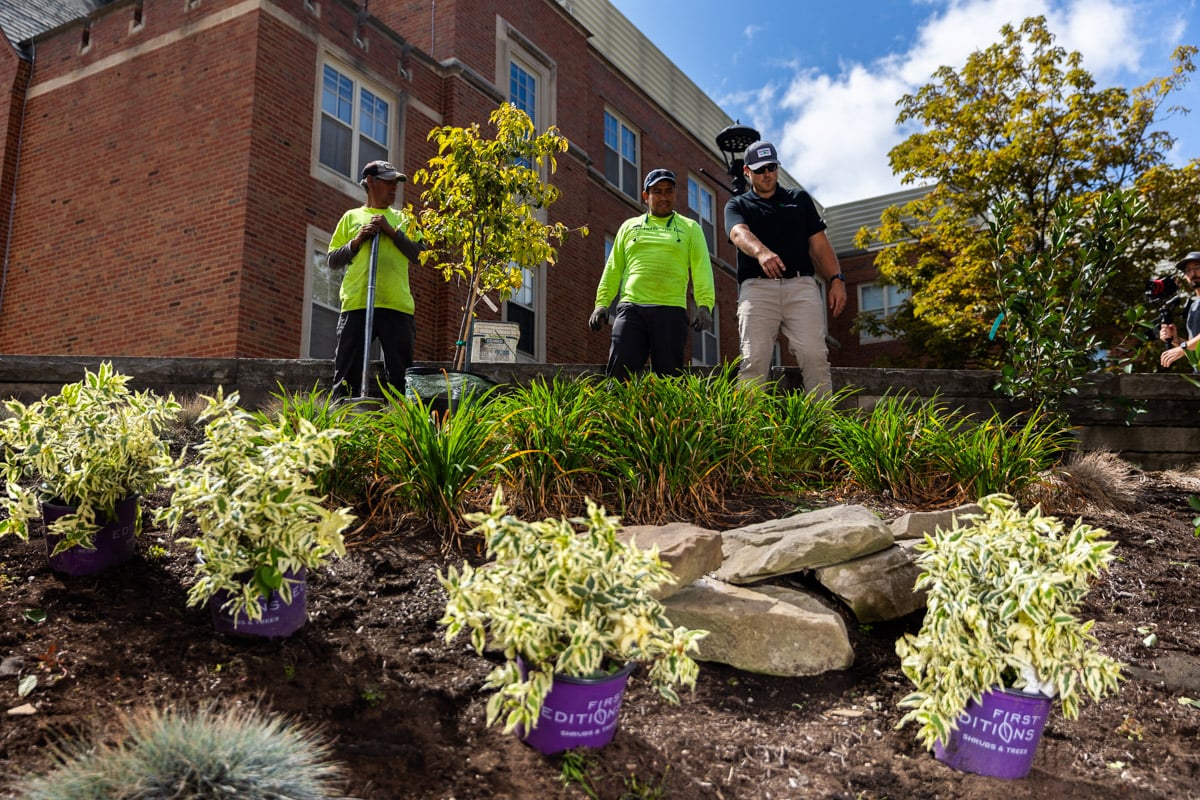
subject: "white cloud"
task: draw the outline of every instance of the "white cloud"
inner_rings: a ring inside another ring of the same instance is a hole
[[[903,188],[888,166],[887,153],[909,133],[896,126],[897,100],[926,83],[940,66],[960,67],[970,53],[997,42],[1004,23],[1019,25],[1026,17],[1044,14],[1058,46],[1083,53],[1084,65],[1103,86],[1119,79],[1120,75],[1138,70],[1144,50],[1155,47],[1148,36],[1140,39],[1136,33],[1138,15],[1129,3],[1116,0],[1074,0],[1064,3],[1047,0],[947,0],[928,4],[930,15],[924,20],[908,52],[894,54],[869,64],[845,63],[835,76],[810,69],[793,71],[787,86],[767,84],[758,91],[724,99],[733,107],[745,108],[754,125],[777,144],[789,172],[812,192],[819,202],[829,205],[885,194]]]

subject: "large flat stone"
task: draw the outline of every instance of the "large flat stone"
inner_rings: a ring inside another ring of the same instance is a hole
[[[723,559],[721,533],[686,523],[672,523],[664,526],[629,526],[618,532],[618,540],[635,544],[640,550],[649,550],[652,546],[657,546],[660,559],[669,565],[677,580],[675,584],[663,584],[653,595],[661,600],[674,594],[697,579],[719,568]]]
[[[836,612],[823,606],[818,600],[799,592],[774,586],[760,591],[735,586],[709,578],[702,578],[665,601],[667,616],[676,625],[707,630],[711,633],[699,642],[699,660],[721,663],[754,673],[782,676],[804,676],[845,669],[852,665],[854,656],[843,621]]]
[[[841,505],[726,531],[723,535],[724,564],[715,573],[715,578],[735,584],[747,584],[782,575],[844,562],[888,548],[895,542],[890,528],[866,507],[854,505]]]

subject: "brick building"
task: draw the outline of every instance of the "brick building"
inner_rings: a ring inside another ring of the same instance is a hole
[[[859,229],[879,227],[883,211],[891,206],[902,206],[928,193],[932,187],[922,186],[826,208],[824,213],[829,237],[847,281],[847,308],[840,316],[829,320],[829,335],[837,345],[830,348],[831,365],[843,367],[867,367],[911,362],[913,355],[903,340],[856,330],[855,321],[861,315],[885,317],[893,313],[908,296],[908,291],[880,283],[875,265],[878,248],[862,249],[853,244]]]
[[[521,324],[521,361],[598,364],[607,358],[608,335],[586,329],[608,243],[622,221],[641,212],[640,179],[650,167],[667,166],[679,176],[677,207],[710,228],[718,297],[716,334],[697,338],[698,364],[731,359],[737,355],[735,253],[723,234],[725,164],[714,135],[732,121],[605,0],[168,0],[45,0],[0,7],[0,80],[9,99],[0,112],[0,251],[0,353],[128,356],[326,358],[332,355],[339,275],[326,269],[323,253],[341,212],[363,201],[357,170],[371,158],[388,158],[411,175],[434,154],[426,135],[436,126],[481,123],[500,102],[511,100],[529,111],[539,130],[555,124],[572,143],[552,180],[563,193],[550,218],[592,231],[564,242],[557,265],[535,270],[513,300],[483,313]],[[463,294],[432,269],[414,268],[419,361],[445,361],[452,355]],[[418,203],[420,186],[405,185],[396,204]]]

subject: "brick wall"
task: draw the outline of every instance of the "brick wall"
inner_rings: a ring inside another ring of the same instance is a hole
[[[426,136],[435,125],[480,123],[507,93],[507,76],[496,76],[497,16],[554,62],[556,123],[573,144],[552,179],[562,192],[550,219],[592,231],[588,237],[570,236],[547,274],[547,362],[604,363],[609,332],[592,333],[585,327],[603,264],[605,235],[645,208],[610,188],[603,178],[603,110],[608,105],[642,131],[640,171],[666,165],[679,174],[678,208],[686,210],[686,174],[700,176],[716,196],[719,260],[731,265],[734,251],[721,232],[726,191],[698,174],[723,175],[724,165],[588,47],[585,30],[553,0],[378,0],[369,6],[373,20],[358,26],[359,3],[348,0],[267,0],[253,5],[235,0],[205,0],[189,10],[183,0],[144,0],[136,27],[134,4],[117,2],[39,39],[28,96],[23,93],[22,64],[10,50],[0,56],[0,86],[9,87],[0,191],[12,178],[18,132],[23,138],[7,281],[0,303],[0,352],[67,355],[292,358],[303,352],[304,282],[308,229],[331,233],[341,213],[364,199],[360,189],[313,174],[313,134],[321,57],[329,51],[412,103],[403,109],[403,138],[396,159],[410,176],[435,153]],[[417,357],[428,361],[451,358],[465,292],[430,269],[414,268],[412,282],[418,305]],[[722,356],[736,357],[736,281],[716,266]],[[409,184],[397,202],[417,202],[420,187]],[[471,80],[449,62],[456,59],[488,83]],[[12,111],[24,102],[24,128]]]

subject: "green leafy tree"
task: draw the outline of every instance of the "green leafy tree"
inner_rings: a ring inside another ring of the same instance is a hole
[[[1082,377],[1096,368],[1102,346],[1098,328],[1101,306],[1118,274],[1113,265],[1121,259],[1146,209],[1133,191],[1117,191],[1086,202],[1064,198],[1051,212],[1048,239],[1041,251],[1009,246],[1019,205],[1010,197],[993,209],[989,226],[996,253],[994,281],[1001,300],[1002,316],[996,328],[1006,345],[998,389],[1005,394],[1039,404],[1053,415],[1063,413],[1063,401],[1076,394]]]
[[[1099,307],[1099,327],[1107,336],[1125,327],[1117,322],[1137,302],[1153,267],[1181,247],[1200,175],[1200,160],[1174,169],[1166,161],[1175,139],[1154,127],[1164,115],[1184,111],[1165,105],[1170,95],[1186,83],[1194,69],[1195,46],[1175,49],[1172,73],[1137,88],[1097,88],[1091,74],[1081,67],[1081,54],[1057,47],[1043,17],[1030,17],[1018,27],[1003,26],[1001,41],[971,55],[961,69],[939,68],[930,83],[900,100],[899,124],[918,123],[921,128],[889,153],[892,169],[907,183],[932,185],[928,194],[885,212],[877,229],[859,231],[857,245],[886,244],[876,261],[883,280],[909,290],[912,299],[889,323],[889,331],[907,337],[917,351],[940,366],[991,365],[1004,358],[986,338],[999,307],[987,226],[989,210],[1004,202],[1012,202],[1010,247],[1024,251],[1036,262],[1050,249],[1056,207],[1069,199],[1089,204],[1104,194],[1131,187],[1142,195],[1147,208],[1142,224],[1131,234],[1127,249],[1110,265],[1116,272]],[[1057,289],[1065,293],[1074,277],[1060,270]]]
[[[434,128],[428,138],[437,142],[438,154],[430,160],[428,168],[416,171],[413,181],[425,185],[420,223],[428,250],[421,255],[422,263],[435,263],[447,281],[457,279],[467,284],[468,290],[455,348],[454,369],[464,370],[468,330],[481,297],[495,290],[504,301],[522,284],[522,270],[556,261],[555,243],[561,243],[570,230],[565,224],[544,222],[545,210],[560,197],[558,189],[542,180],[543,167],[553,173],[557,166],[554,154],[568,150],[568,141],[553,127],[538,135],[527,113],[506,102],[490,114],[489,120],[496,133],[493,139],[482,138],[480,126]]]

